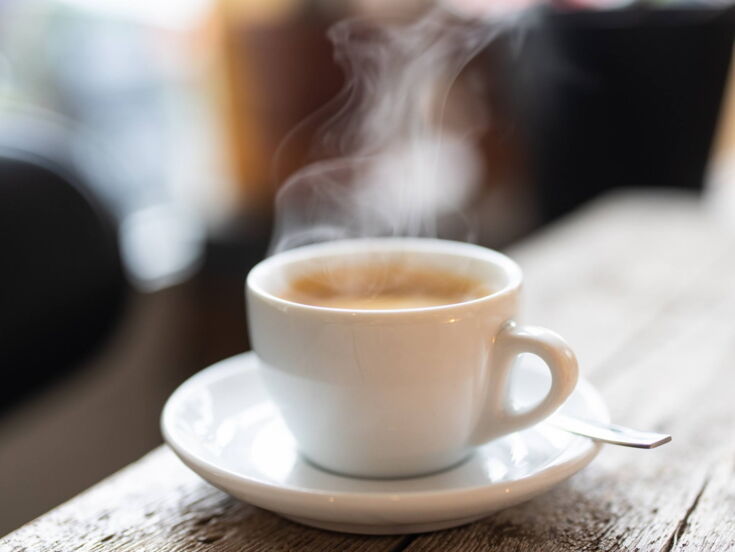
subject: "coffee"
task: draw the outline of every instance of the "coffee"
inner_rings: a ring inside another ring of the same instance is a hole
[[[442,269],[431,267],[411,266],[401,263],[365,263],[319,269],[299,275],[291,280],[287,289],[279,295],[287,300],[308,305],[355,310],[398,309],[428,307],[459,303],[488,295],[490,291],[483,282]]]

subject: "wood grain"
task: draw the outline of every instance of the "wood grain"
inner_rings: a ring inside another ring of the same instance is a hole
[[[735,440],[732,435],[735,413],[735,236],[727,235],[708,220],[695,198],[689,196],[630,193],[606,198],[510,251],[526,271],[526,304],[524,321],[550,326],[564,335],[578,352],[583,373],[599,387],[609,404],[614,418],[621,423],[673,434],[673,443],[652,452],[608,447],[592,465],[548,494],[474,524],[447,531],[407,537],[361,537],[336,534],[302,527],[227,497],[186,470],[167,450],[159,449],[94,488],[0,541],[0,551],[88,550],[92,551],[273,550],[544,551],[617,550],[662,551],[735,550]]]
[[[0,542],[0,552],[57,552],[78,551],[155,552],[206,551],[239,552],[263,550],[344,551],[390,551],[405,537],[358,537],[303,527],[265,511],[235,500],[204,482],[180,463],[169,449],[161,447],[95,487],[8,536]]]

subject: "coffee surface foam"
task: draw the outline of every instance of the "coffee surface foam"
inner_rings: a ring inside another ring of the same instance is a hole
[[[418,308],[459,303],[489,295],[490,291],[483,282],[443,269],[432,267],[410,266],[399,263],[364,264],[323,268],[302,274],[292,279],[287,288],[280,296],[291,301],[308,305],[357,310]]]

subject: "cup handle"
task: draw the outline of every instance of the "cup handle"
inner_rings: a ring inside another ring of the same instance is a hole
[[[495,338],[495,355],[493,360],[494,368],[490,376],[493,380],[485,412],[479,423],[473,439],[473,444],[481,444],[497,437],[517,431],[535,424],[550,415],[565,402],[576,386],[578,375],[578,367],[576,357],[568,345],[558,334],[545,328],[519,325],[512,321],[506,323]],[[508,377],[516,357],[523,353],[531,353],[540,357],[546,364],[552,376],[551,387],[540,403],[526,411],[516,413],[507,409],[505,398],[508,387]]]

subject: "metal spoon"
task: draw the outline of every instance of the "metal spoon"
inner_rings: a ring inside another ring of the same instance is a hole
[[[588,437],[594,440],[616,445],[639,448],[652,449],[671,441],[671,436],[667,434],[640,431],[622,426],[611,424],[579,419],[559,414],[556,414],[547,420],[550,425],[571,433]]]

